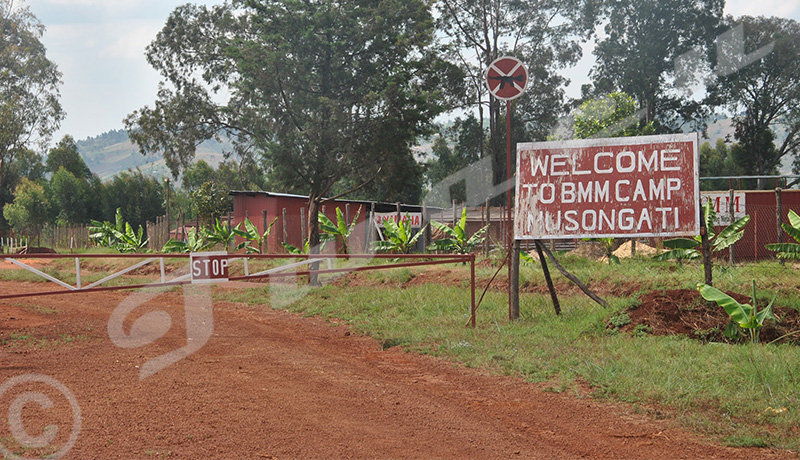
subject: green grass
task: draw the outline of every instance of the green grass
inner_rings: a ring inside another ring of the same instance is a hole
[[[800,436],[795,428],[800,425],[800,347],[789,345],[732,345],[701,342],[682,337],[652,336],[641,330],[635,335],[612,332],[607,326],[610,320],[625,323],[625,315],[620,313],[637,302],[636,293],[659,289],[693,289],[703,275],[700,264],[626,260],[614,266],[571,256],[562,256],[562,263],[589,285],[605,292],[634,292],[625,296],[603,295],[612,308],[604,309],[576,290],[559,294],[564,314],[556,317],[548,295],[525,293],[521,294],[521,319],[509,322],[506,296],[501,291],[489,290],[477,314],[477,329],[465,327],[469,316],[469,291],[463,287],[426,284],[399,288],[418,270],[392,270],[366,275],[376,286],[347,287],[326,286],[308,291],[279,286],[216,294],[218,298],[288,309],[310,315],[343,319],[357,332],[375,337],[384,347],[401,346],[413,352],[431,354],[495,372],[546,383],[550,391],[575,391],[584,382],[592,386],[592,397],[633,404],[637,408],[654,408],[690,429],[716,437],[720,441],[733,446],[767,446],[800,449]],[[766,297],[780,289],[779,305],[796,307],[797,272],[777,263],[767,262],[731,268],[718,267],[713,271],[717,287],[746,294],[751,279],[755,279]],[[524,264],[520,279],[530,285],[544,285],[539,265]],[[480,268],[479,277],[489,278],[496,269]],[[468,279],[468,267],[451,266],[446,269],[461,270]],[[569,283],[552,269],[558,283]]]
[[[13,349],[23,349],[27,350],[38,349],[53,349],[68,344],[79,341],[86,341],[91,339],[90,335],[82,334],[61,334],[57,337],[38,337],[31,334],[19,332],[13,332],[6,338],[0,339],[0,346],[7,347]]]

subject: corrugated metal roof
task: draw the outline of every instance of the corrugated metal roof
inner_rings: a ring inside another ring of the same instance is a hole
[[[246,191],[232,190],[228,194],[232,196],[239,195],[247,195],[251,196],[262,195],[274,197],[294,198],[298,198],[307,200],[309,196],[266,191]],[[397,205],[396,203],[380,202],[374,201],[340,198],[335,201],[347,202],[368,205],[375,204],[376,208],[382,208],[391,207],[394,209]],[[406,204],[400,203],[401,208],[417,208],[422,209],[421,205]],[[435,211],[444,209],[445,208],[433,207],[428,207],[429,210]]]

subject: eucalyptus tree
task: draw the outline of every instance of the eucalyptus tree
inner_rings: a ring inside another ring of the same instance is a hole
[[[41,41],[45,28],[31,11],[13,0],[0,0],[0,75],[0,197],[5,196],[6,183],[11,165],[15,157],[28,149],[38,147],[43,150],[64,116],[59,100],[59,86],[61,82],[61,74],[54,63],[47,58],[45,48]]]
[[[743,17],[735,19],[728,16],[726,23],[732,27],[742,26],[743,47],[746,52],[766,50],[761,58],[719,77],[709,92],[733,114],[734,136],[738,143],[731,150],[734,161],[745,175],[768,175],[777,172],[784,156],[795,156],[795,171],[800,170],[797,154],[800,150],[800,51],[800,23],[794,20],[774,17]],[[764,181],[759,181],[760,186],[766,185]]]
[[[505,180],[505,149],[503,116],[500,102],[488,96],[483,73],[495,59],[506,54],[513,55],[525,63],[529,74],[528,95],[515,101],[515,116],[528,133],[512,133],[512,137],[543,140],[556,124],[558,116],[565,112],[564,87],[568,82],[558,71],[577,62],[581,56],[580,42],[591,34],[602,0],[441,0],[437,2],[439,13],[438,27],[443,34],[452,59],[458,63],[467,76],[467,91],[461,106],[470,109],[477,108],[480,126],[484,125],[488,109],[490,143],[488,143],[492,156],[493,184],[499,184]],[[481,158],[486,156],[481,142]]]
[[[405,163],[397,158],[413,159],[411,146],[417,136],[427,131],[430,120],[445,109],[444,96],[451,81],[458,81],[456,69],[442,61],[432,47],[435,25],[426,0],[348,1],[318,0],[236,0],[214,7],[187,5],[176,8],[147,52],[148,62],[164,76],[155,106],[140,109],[127,117],[126,124],[141,151],[162,150],[174,175],[192,161],[195,144],[223,133],[232,138],[240,153],[260,155],[272,183],[288,191],[309,194],[309,239],[313,250],[319,243],[318,212],[321,204],[339,182],[349,181],[355,190],[375,178],[390,176],[396,172],[380,166]]]
[[[683,77],[696,77],[708,68],[708,63],[714,49],[714,42],[720,32],[724,0],[635,0],[621,1],[607,0],[603,7],[604,37],[599,40],[595,49],[596,63],[591,72],[595,95],[601,95],[620,90],[632,96],[642,109],[639,117],[643,126],[654,121],[657,132],[673,132],[686,122],[701,121],[709,112],[709,108],[687,93],[676,88],[676,68],[681,70],[683,64],[692,68]]]

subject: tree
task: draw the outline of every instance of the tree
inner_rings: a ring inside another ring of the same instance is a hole
[[[227,193],[219,188],[215,182],[205,182],[201,187],[190,192],[190,199],[192,210],[197,217],[201,225],[211,225],[223,215],[227,212],[230,207],[230,199]]]
[[[635,100],[625,92],[613,92],[604,97],[590,100],[585,102],[579,106],[575,113],[574,120],[575,138],[584,139],[595,137],[621,137],[654,134],[653,121],[640,127],[636,114],[637,108]]]
[[[64,116],[58,100],[61,75],[54,63],[47,59],[44,47],[40,40],[44,32],[44,27],[28,8],[20,6],[12,0],[0,0],[0,70],[0,144],[0,191],[4,190],[10,166],[16,156],[33,146],[44,147]]]
[[[797,155],[800,146],[800,81],[797,77],[800,73],[800,23],[794,20],[772,17],[754,17],[744,16],[738,19],[726,18],[730,26],[743,26],[745,52],[772,46],[771,51],[760,59],[724,76],[720,76],[710,91],[717,101],[727,106],[733,116],[735,131],[734,136],[740,146],[733,154],[736,163],[745,175],[769,175],[775,173],[786,155]],[[776,145],[778,129],[785,135],[784,140]],[[759,189],[766,185],[765,181],[759,181]],[[795,168],[800,171],[796,160]]]
[[[340,180],[348,178],[358,187],[380,174],[393,174],[379,167],[394,158],[412,158],[411,145],[417,136],[426,132],[430,120],[444,109],[438,102],[450,68],[432,53],[433,21],[426,2],[419,0],[390,0],[378,3],[368,0],[355,0],[346,2],[279,0],[235,0],[230,4],[213,7],[186,5],[177,8],[146,53],[149,61],[176,89],[162,85],[154,108],[144,107],[125,119],[131,136],[143,152],[162,150],[174,175],[194,157],[194,145],[223,132],[232,138],[238,152],[261,151],[273,183],[309,195],[309,237],[313,253],[320,240],[318,224],[319,207]],[[225,88],[230,96],[224,104],[218,103],[220,89]]]
[[[75,177],[79,179],[87,179],[91,177],[92,173],[79,153],[78,148],[72,136],[66,135],[62,139],[54,148],[49,151],[45,165],[48,172],[54,173],[63,168]]]
[[[145,226],[147,221],[154,221],[156,217],[165,215],[165,205],[164,188],[161,182],[155,178],[147,177],[139,170],[120,173],[102,186],[102,216],[114,216],[118,208],[133,227]]]
[[[58,170],[52,175],[50,182],[51,202],[57,223],[61,224],[66,223],[82,223],[88,221],[90,208],[91,194],[91,187],[87,181],[79,179],[71,172],[67,170],[64,166],[60,166]]]
[[[203,160],[198,160],[184,169],[182,179],[182,187],[187,191],[191,192],[201,187],[204,183],[214,181],[214,168]]]
[[[460,221],[454,224],[452,228],[442,223],[432,220],[431,225],[442,233],[446,237],[435,241],[426,249],[449,253],[468,254],[477,246],[483,243],[485,236],[490,224],[488,224],[478,230],[470,237],[467,232],[467,212],[466,207],[463,207]]]
[[[462,169],[480,160],[485,134],[476,117],[472,114],[463,119],[457,117],[450,126],[441,129],[439,135],[434,138],[432,149],[433,158],[426,163],[426,181],[428,186],[435,184]],[[466,184],[462,182],[451,186],[450,191],[450,198],[461,202],[466,200]],[[449,201],[443,197],[428,196],[435,202]]]
[[[642,109],[639,118],[644,125],[654,121],[657,132],[674,132],[687,122],[696,121],[701,122],[709,112],[707,107],[674,90],[674,83],[676,63],[682,56],[695,54],[698,58],[692,63],[700,71],[720,30],[719,26],[725,0],[634,0],[630,1],[608,1],[605,10],[606,21],[604,38],[598,42],[594,52],[597,59],[591,75],[595,88],[595,95],[621,90],[632,96]]]
[[[264,172],[254,159],[246,157],[238,161],[226,160],[219,164],[215,172],[215,179],[221,188],[227,191],[236,190],[248,191],[251,190],[264,190],[267,185]]]
[[[4,185],[0,190],[0,206],[4,203],[11,203],[14,199],[14,190],[23,178],[27,178],[35,182],[44,181],[45,171],[41,156],[30,149],[23,149],[15,155],[15,158],[4,168],[5,180]],[[8,228],[8,223],[0,211],[0,233],[4,233]]]
[[[453,61],[458,62],[466,77],[464,108],[478,108],[479,127],[484,125],[486,106],[488,110],[490,140],[487,144],[492,158],[493,184],[497,185],[505,181],[505,116],[501,112],[501,103],[488,95],[483,72],[497,58],[505,54],[511,54],[521,59],[526,65],[531,81],[528,86],[529,95],[514,102],[518,118],[517,129],[523,126],[530,132],[526,140],[544,139],[565,109],[563,87],[568,81],[557,72],[562,68],[575,63],[582,56],[579,41],[593,29],[599,0],[535,0],[531,1],[499,0],[442,0],[437,3],[439,11],[438,23],[439,29],[445,37]],[[487,156],[481,141],[481,158]]]
[[[700,177],[727,176],[731,176],[742,175],[741,170],[736,163],[732,151],[739,148],[735,143],[732,149],[725,141],[726,140],[719,138],[713,148],[709,142],[704,142],[700,148],[699,153]],[[727,190],[731,188],[728,180],[720,179],[715,180],[707,180],[701,181],[700,185],[703,190]]]
[[[3,208],[3,214],[5,218],[16,231],[23,231],[40,233],[42,227],[49,219],[50,210],[46,192],[43,186],[24,177],[14,190],[14,202],[5,204]]]

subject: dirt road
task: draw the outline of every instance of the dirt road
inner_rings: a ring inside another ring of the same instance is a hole
[[[306,459],[373,458],[520,459],[795,458],[790,453],[763,449],[736,449],[720,447],[675,428],[668,420],[654,420],[621,407],[567,394],[556,394],[514,378],[490,375],[430,357],[410,354],[397,349],[382,350],[376,340],[351,334],[346,326],[285,312],[225,302],[213,304],[213,334],[200,350],[140,381],[140,369],[150,360],[187,344],[181,291],[160,295],[133,312],[123,325],[126,330],[146,311],[165,311],[172,317],[172,329],[154,343],[122,349],[109,338],[108,321],[128,293],[99,293],[0,301],[0,385],[19,375],[46,375],[69,388],[81,410],[79,417],[57,392],[41,390],[55,402],[50,409],[30,402],[21,413],[28,435],[48,434],[48,425],[60,427],[51,444],[57,447],[67,443],[74,420],[81,420],[80,432],[65,458],[227,458]],[[0,396],[0,443],[13,443],[14,434],[4,418],[15,396],[11,389]],[[22,283],[0,282],[0,293],[30,290]],[[28,382],[16,386],[25,389],[36,384]]]

